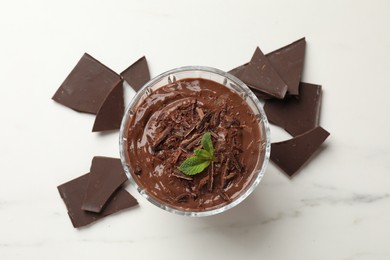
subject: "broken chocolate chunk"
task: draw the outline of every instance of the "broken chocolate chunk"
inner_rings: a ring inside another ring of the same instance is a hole
[[[249,63],[250,62],[248,62],[229,71],[227,72],[229,73],[239,78],[240,78],[240,77],[242,74],[245,68]]]
[[[282,79],[273,67],[268,59],[262,52],[258,46],[255,51],[251,60],[248,65],[244,67],[242,72],[238,74],[238,78],[239,78],[245,83],[249,85],[254,88],[279,99],[283,99],[287,91],[287,85]]]
[[[273,97],[265,93],[255,89],[250,86],[248,86],[256,96],[257,98],[265,100],[270,99],[274,98]]]
[[[123,83],[123,79],[120,79],[108,96],[97,113],[92,131],[94,132],[111,130],[115,130],[120,128],[121,123],[124,111]]]
[[[303,69],[306,43],[305,38],[302,38],[294,42],[278,49],[265,55],[268,59],[270,63],[281,78],[286,84],[288,88],[287,92],[290,95],[299,95],[299,83],[301,79]],[[229,73],[239,78],[241,78],[242,75],[249,63],[248,62],[229,71]],[[258,98],[263,99],[268,99],[273,97],[258,90],[254,92]],[[253,90],[257,89],[256,88],[247,83],[249,87]]]
[[[88,182],[86,188],[84,198],[81,209],[89,211],[99,213],[105,205],[111,196],[118,188],[121,185],[127,180],[127,176],[124,172],[120,159],[100,156],[95,156],[92,161]]]
[[[319,125],[319,120],[321,101],[321,86],[307,83],[300,83],[300,96],[291,96],[287,97],[283,100],[267,100],[264,107],[265,112],[270,122],[283,128],[289,133],[294,136],[301,134]]]
[[[89,224],[106,216],[117,212],[124,209],[132,207],[138,204],[135,198],[131,195],[123,188],[118,189],[112,196],[104,209],[99,213],[95,213],[87,211],[82,210],[81,207],[85,192],[85,188],[88,182],[89,173],[81,176],[57,187],[58,190],[68,210],[68,214],[74,227],[76,228],[84,226]]]
[[[269,60],[271,64],[278,73],[283,80],[288,86],[288,94],[293,95],[299,95],[299,82],[300,84],[303,69],[306,43],[305,38],[302,38],[288,45],[267,54],[266,56]]]
[[[136,92],[141,89],[141,88],[144,84],[150,80],[150,74],[146,58],[143,56],[138,60],[131,65],[125,70],[121,73],[120,74]]]
[[[95,114],[98,112],[108,95],[117,84],[120,77],[119,75],[86,53],[85,53],[56,92],[52,98],[55,101],[63,105],[73,109],[79,112],[83,112]]]
[[[289,140],[271,144],[271,152],[270,159],[284,171],[290,177],[294,175],[299,169],[307,161],[326,139],[329,135],[329,133],[321,127],[317,127],[301,135],[295,137]]]

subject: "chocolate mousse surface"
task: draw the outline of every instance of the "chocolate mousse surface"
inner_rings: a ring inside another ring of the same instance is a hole
[[[261,148],[262,137],[256,116],[243,98],[223,85],[210,80],[195,78],[189,78],[171,83],[154,91],[138,106],[128,126],[127,139],[127,155],[134,180],[143,189],[155,200],[161,203],[180,210],[197,211],[202,211],[214,209],[226,204],[240,196],[252,182],[256,165],[264,160],[264,152]],[[194,150],[201,148],[201,139],[205,133],[210,133],[215,151],[215,158],[205,170],[195,175],[188,176],[179,171],[179,167],[183,161],[194,155]]]

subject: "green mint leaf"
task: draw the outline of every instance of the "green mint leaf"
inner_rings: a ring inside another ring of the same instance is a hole
[[[194,156],[188,158],[179,166],[179,170],[185,174],[188,175],[194,175],[199,173],[206,169],[210,164],[211,161],[215,160],[214,153],[214,149],[210,133],[205,133],[201,140],[202,148],[194,151]]]
[[[181,165],[180,164],[179,170],[185,174],[188,175],[194,175],[201,172],[209,166],[210,162],[210,160],[200,158],[196,156],[195,156],[187,158]]]
[[[212,160],[212,156],[207,150],[203,149],[199,149],[194,151],[195,156],[201,159],[208,160]]]
[[[204,134],[201,140],[202,148],[209,152],[210,156],[211,154],[213,159],[214,157],[214,149],[213,144],[211,138],[211,134],[208,132]]]

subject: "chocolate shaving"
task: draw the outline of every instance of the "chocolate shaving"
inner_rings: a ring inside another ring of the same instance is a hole
[[[214,179],[214,171],[215,173],[214,166],[214,161],[212,161],[210,166],[209,169],[209,177],[208,188],[209,192],[212,192]]]
[[[224,191],[220,189],[218,189],[218,192],[221,197],[222,198],[226,201],[230,201],[230,199]]]
[[[211,120],[211,125],[214,127],[218,127],[220,123],[220,115],[221,111],[219,110],[220,111],[216,111],[213,115],[212,119]]]
[[[178,150],[174,156],[172,161],[170,162],[173,164],[175,164],[177,162],[181,155],[182,154],[182,150]]]
[[[174,200],[179,203],[183,203],[188,201],[188,200],[192,198],[194,199],[198,196],[194,193],[190,193],[186,192],[188,193],[183,193],[177,196]]]
[[[182,173],[176,170],[172,172],[172,176],[176,177],[177,178],[189,181],[192,181],[193,179],[192,177],[185,175]]]
[[[225,177],[225,181],[228,181],[234,178],[237,174],[238,173],[234,171],[232,172],[231,172],[227,175]]]
[[[204,177],[199,181],[198,188],[200,190],[207,184],[210,178],[208,175]]]
[[[204,129],[205,123],[209,121],[210,120],[212,116],[212,112],[208,111],[201,120],[202,121],[199,121],[196,127],[197,130],[202,131]]]
[[[199,133],[195,133],[191,138],[183,140],[181,144],[180,145],[181,148],[185,148],[185,147],[196,139],[200,136],[202,135]]]
[[[201,134],[199,137],[198,137],[190,143],[185,147],[187,150],[192,150],[193,148],[194,147],[200,144],[200,142],[202,138]]]
[[[233,154],[232,155],[231,153],[230,158],[234,167],[240,172],[242,172],[243,167],[239,161],[237,160]]]
[[[190,127],[184,135],[183,137],[185,138],[189,135],[195,130],[196,126],[197,125],[192,125],[194,126]]]
[[[197,113],[198,114],[200,119],[203,119],[205,115],[203,111],[204,110],[199,107],[196,107],[195,109]]]
[[[211,134],[210,135],[216,139],[220,138],[219,137],[216,133],[211,130],[207,131]]]
[[[229,168],[230,158],[231,157],[228,157],[222,171],[222,174],[220,178],[221,178],[221,183],[220,187],[223,188],[224,188],[227,174]]]
[[[193,120],[195,115],[196,105],[197,101],[195,100],[196,101],[192,104],[191,109],[191,119]]]
[[[152,147],[152,148],[155,152],[161,144],[166,140],[172,129],[173,128],[169,127],[165,129],[156,140],[153,144]]]

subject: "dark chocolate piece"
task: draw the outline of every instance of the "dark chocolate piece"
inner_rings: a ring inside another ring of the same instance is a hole
[[[271,64],[278,74],[288,86],[288,91],[287,91],[289,95],[299,95],[299,83],[301,79],[303,69],[306,43],[305,38],[302,38],[294,42],[265,55],[268,59]],[[240,78],[243,72],[249,63],[246,63],[229,71],[229,73],[239,78]],[[261,93],[255,93],[258,98],[265,99],[269,99],[271,96]],[[252,90],[253,90],[253,87],[249,86]]]
[[[257,98],[265,100],[270,99],[274,98],[273,97],[265,93],[255,89],[250,86],[248,86],[256,96]]]
[[[289,140],[271,144],[271,153],[270,157],[272,161],[276,164],[290,177],[299,170],[300,167],[306,162],[325,140],[329,135],[329,133],[321,127],[317,127],[301,135],[295,137]]]
[[[128,179],[124,172],[120,159],[107,157],[95,156],[92,161],[88,182],[85,190],[85,194],[81,209],[93,212],[99,213],[105,205],[111,196],[118,188],[121,185]]]
[[[112,90],[109,94],[99,110],[96,116],[94,124],[92,131],[94,132],[111,130],[115,130],[120,128],[121,123],[124,112],[124,107],[123,84],[123,79],[120,79]]]
[[[87,211],[82,210],[81,207],[85,192],[85,188],[88,182],[89,174],[88,173],[61,185],[57,187],[60,194],[68,210],[68,214],[74,227],[76,228],[84,226],[89,224],[106,216],[117,212],[124,209],[132,207],[138,204],[135,198],[131,195],[123,188],[118,189],[112,196],[104,209],[99,213],[95,213]]]
[[[248,84],[246,84],[259,99],[269,99],[273,97],[255,88]],[[245,68],[249,63],[246,63],[229,71],[227,72],[229,73],[239,78],[240,78],[241,75]]]
[[[239,78],[241,78],[239,77],[243,74],[242,73],[247,65],[250,63],[248,62],[229,71],[227,72],[229,73]]]
[[[235,72],[241,80],[245,83],[249,85],[254,88],[279,99],[283,99],[287,91],[287,85],[282,79],[273,67],[268,59],[262,52],[259,47],[257,47],[249,64],[243,68],[243,70],[239,73]]]
[[[266,55],[274,69],[275,69],[283,80],[288,86],[288,94],[293,95],[299,95],[299,82],[300,84],[303,69],[306,43],[305,38],[303,38],[288,45],[274,51]]]
[[[73,109],[79,112],[83,112],[95,114],[98,112],[108,95],[116,85],[120,77],[119,75],[86,53],[85,53],[56,92],[52,98],[55,101],[63,105]]]
[[[121,73],[120,74],[136,92],[141,89],[141,88],[144,84],[150,80],[150,74],[146,58],[143,56],[138,60],[131,65],[125,70]]]
[[[300,96],[291,96],[287,97],[283,100],[267,100],[265,104],[264,109],[268,119],[270,122],[283,128],[292,135],[295,136],[303,133],[319,125],[319,120],[321,101],[321,86],[307,83],[300,83]]]

